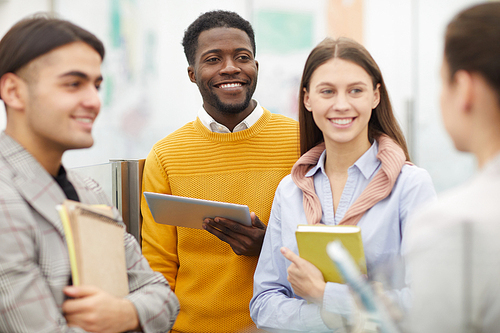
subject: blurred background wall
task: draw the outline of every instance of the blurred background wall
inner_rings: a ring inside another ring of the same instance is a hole
[[[438,191],[442,191],[467,179],[477,166],[471,156],[456,152],[442,125],[439,109],[440,81],[439,77],[445,24],[460,10],[479,1],[471,0],[202,0],[0,0],[0,37],[20,18],[41,11],[50,11],[62,18],[70,20],[96,34],[105,44],[107,53],[102,68],[105,79],[101,90],[102,106],[101,113],[94,128],[95,145],[91,149],[66,152],[63,162],[67,167],[75,167],[105,163],[114,158],[145,158],[154,143],[196,117],[201,101],[197,88],[188,78],[186,61],[181,44],[184,30],[200,14],[208,10],[221,9],[235,11],[251,22],[256,32],[257,53],[256,58],[259,62],[259,78],[255,98],[269,110],[297,119],[297,105],[298,87],[305,59],[312,48],[327,36],[348,36],[364,44],[380,66],[386,82],[396,115],[407,137],[413,161],[430,172]],[[0,129],[5,128],[5,116],[2,103],[0,107]]]

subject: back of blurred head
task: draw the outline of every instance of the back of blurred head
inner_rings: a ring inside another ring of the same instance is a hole
[[[457,14],[448,25],[445,37],[445,41],[444,56],[449,68],[450,80],[452,80],[458,70],[463,70],[470,72],[476,72],[483,76],[491,87],[496,90],[500,107],[500,2],[490,2],[471,7]]]
[[[442,71],[441,112],[445,127],[458,150],[473,153],[476,157],[480,167],[486,163],[500,152],[500,2],[491,2],[481,4],[465,9],[454,17],[447,27],[445,37],[444,57]]]
[[[0,42],[0,78],[7,73],[17,73],[33,60],[61,46],[71,43],[80,41],[85,43],[92,47],[100,56],[103,60],[105,52],[103,44],[96,36],[68,21],[53,18],[47,15],[38,14],[32,17],[24,19],[15,24],[5,35]]]

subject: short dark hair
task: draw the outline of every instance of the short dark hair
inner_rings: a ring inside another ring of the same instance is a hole
[[[348,38],[337,38],[339,39],[326,38],[312,50],[307,59],[302,76],[299,97],[299,114],[300,144],[301,156],[311,148],[324,141],[323,134],[314,121],[312,113],[307,110],[304,104],[304,100],[305,90],[309,91],[311,78],[316,69],[331,59],[342,59],[353,63],[363,68],[371,78],[374,90],[379,83],[380,85],[380,101],[377,106],[372,112],[368,125],[368,132],[369,140],[377,139],[381,134],[385,134],[395,141],[403,150],[407,161],[411,161],[403,133],[394,115],[388,93],[380,69],[368,51],[360,43]]]
[[[204,31],[219,27],[234,28],[242,30],[248,35],[253,49],[254,57],[256,52],[255,38],[253,29],[250,23],[234,12],[228,11],[217,10],[208,12],[201,15],[192,23],[190,25],[185,32],[182,43],[187,60],[190,66],[195,64],[195,56],[198,45],[198,36]]]
[[[468,8],[457,14],[447,26],[445,38],[444,56],[449,68],[450,80],[454,80],[455,75],[457,71],[462,70],[479,73],[491,86],[495,91],[500,105],[500,2],[492,2],[476,5]]]
[[[103,60],[105,52],[103,43],[93,34],[68,21],[55,18],[47,14],[41,13],[34,16],[23,19],[14,25],[4,36],[0,42],[0,78],[5,74],[10,72],[14,73],[33,60],[47,53],[56,48],[73,42],[82,41],[95,49]]]

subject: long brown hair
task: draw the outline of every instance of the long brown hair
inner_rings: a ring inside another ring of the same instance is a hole
[[[468,8],[456,15],[448,25],[445,37],[445,41],[444,56],[449,68],[451,82],[454,78],[455,73],[459,70],[464,70],[470,72],[476,72],[485,78],[497,94],[499,105],[500,107],[500,2],[492,2],[478,5]]]
[[[300,145],[301,155],[318,144],[324,141],[323,134],[315,123],[311,112],[306,109],[304,103],[304,98],[305,90],[309,91],[310,80],[314,72],[317,68],[331,59],[337,58],[352,62],[360,66],[369,74],[372,79],[374,90],[380,83],[380,101],[378,105],[372,112],[368,127],[368,134],[370,142],[377,138],[380,134],[386,134],[391,138],[403,149],[407,161],[410,161],[406,141],[394,115],[387,91],[380,69],[374,60],[365,48],[360,44],[348,38],[340,38],[335,40],[330,38],[326,38],[312,50],[306,62],[301,81],[299,100],[299,111]]]

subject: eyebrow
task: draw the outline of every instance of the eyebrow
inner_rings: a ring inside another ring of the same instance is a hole
[[[363,85],[368,86],[365,82],[359,81],[358,82],[350,83],[349,86],[358,85]]]
[[[347,84],[348,86],[359,85],[364,85],[366,86],[367,84],[361,81],[357,81],[359,82],[355,82]],[[317,84],[317,86],[326,85],[333,85],[329,82],[321,82]]]
[[[89,76],[86,74],[82,72],[78,71],[71,71],[60,75],[59,77],[61,78],[69,76],[75,76],[86,80],[90,80]],[[103,76],[102,75],[98,75],[100,76],[96,78],[96,81],[101,81],[103,80]]]
[[[200,55],[203,57],[207,55],[207,54],[214,53],[218,53],[222,51],[222,49],[210,49],[212,50],[208,50]],[[237,48],[233,51],[238,52],[245,51],[251,53],[253,57],[253,53],[250,49],[244,48]]]

